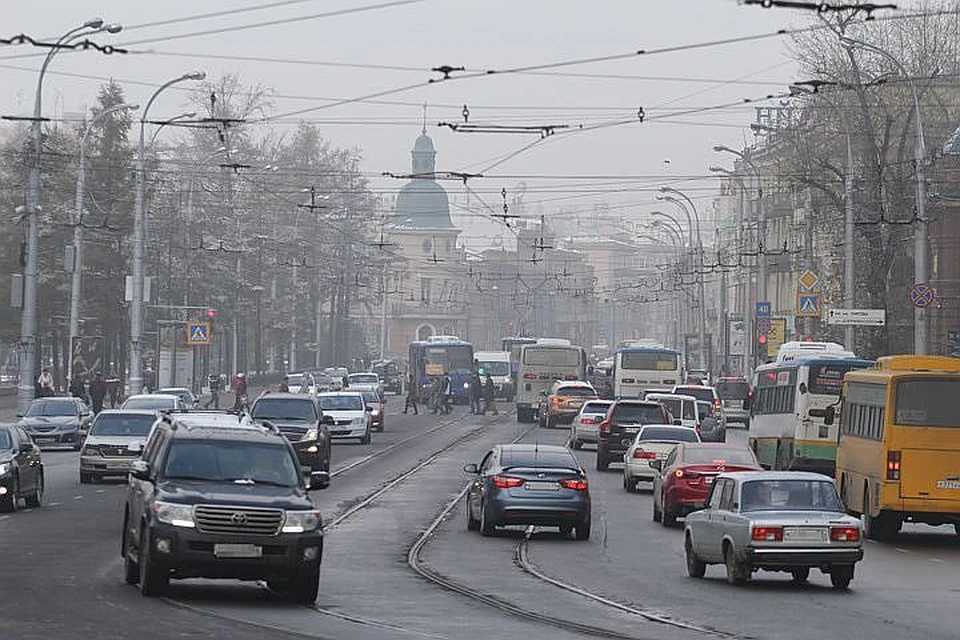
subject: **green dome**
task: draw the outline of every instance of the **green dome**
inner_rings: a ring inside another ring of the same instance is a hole
[[[454,228],[450,215],[448,194],[434,179],[436,152],[431,138],[424,132],[416,139],[412,153],[412,173],[416,176],[401,189],[396,201],[394,224],[401,227],[436,229],[450,229]]]

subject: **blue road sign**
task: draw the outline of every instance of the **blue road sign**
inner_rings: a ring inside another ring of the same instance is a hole
[[[796,303],[796,315],[803,317],[821,317],[820,293],[806,293],[798,292]]]
[[[913,284],[908,295],[912,303],[919,308],[924,308],[932,304],[936,296],[935,290],[927,282]]]
[[[756,301],[756,317],[770,317],[772,314],[772,307],[770,301]]]
[[[191,345],[196,345],[211,344],[210,323],[206,322],[189,322],[187,329],[187,343]]]

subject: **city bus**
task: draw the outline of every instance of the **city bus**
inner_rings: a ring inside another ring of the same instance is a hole
[[[753,392],[750,407],[748,444],[764,468],[814,471],[833,475],[836,457],[837,428],[824,423],[823,412],[825,408],[838,402],[844,377],[848,372],[872,366],[873,361],[839,356],[788,360],[761,365],[754,371]]]
[[[612,369],[613,389],[614,396],[618,398],[639,398],[646,389],[671,390],[673,386],[684,383],[683,368],[683,359],[680,351],[660,346],[627,346],[621,348],[616,352]]]
[[[510,357],[511,375],[515,381],[520,359],[520,350],[523,345],[536,343],[536,339],[531,337],[525,337],[517,336],[515,337],[504,337],[501,341],[501,350],[510,353]]]
[[[863,516],[866,535],[874,540],[894,537],[905,521],[933,525],[951,524],[960,536],[960,412],[957,407],[960,396],[960,359],[941,356],[896,355],[880,358],[874,367],[849,373],[844,380],[836,470],[840,494],[849,512]],[[825,411],[825,419],[833,421],[836,411],[831,408]]]
[[[472,344],[454,336],[434,335],[425,340],[412,342],[409,347],[409,370],[413,377],[413,382],[419,390],[420,401],[426,403],[430,398],[432,387],[437,378],[446,374],[450,375],[452,383],[451,391],[454,402],[467,402],[469,398],[469,386],[474,370],[474,353]]]
[[[517,375],[516,402],[517,418],[518,422],[532,422],[536,417],[537,406],[542,392],[549,392],[555,380],[585,380],[588,361],[586,350],[580,346],[572,345],[569,340],[541,338],[534,343],[523,345],[520,350],[519,363]]]

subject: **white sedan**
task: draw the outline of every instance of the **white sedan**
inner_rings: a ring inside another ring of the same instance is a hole
[[[584,442],[596,443],[599,436],[599,425],[604,419],[613,401],[609,400],[591,400],[586,402],[571,423],[571,430],[567,445],[574,449],[582,449]]]
[[[631,493],[636,491],[638,482],[652,482],[660,473],[659,469],[650,463],[657,460],[664,461],[679,442],[702,442],[696,429],[681,426],[661,425],[644,425],[640,429],[624,457],[623,482],[624,490]]]

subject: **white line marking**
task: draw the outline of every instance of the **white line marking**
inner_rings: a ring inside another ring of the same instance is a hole
[[[83,497],[82,495],[78,495],[73,497],[74,500],[79,500],[83,499]]]

